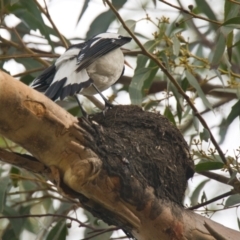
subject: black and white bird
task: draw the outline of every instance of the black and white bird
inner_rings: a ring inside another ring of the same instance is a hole
[[[59,57],[53,65],[43,71],[41,75],[36,78],[31,85],[31,87],[43,93],[54,101],[58,100],[62,100],[69,96],[75,96],[81,108],[77,95],[77,94],[88,95],[93,95],[99,92],[105,103],[105,108],[111,106],[111,105],[104,96],[100,93],[105,90],[115,83],[120,78],[124,72],[125,66],[124,56],[120,47],[131,41],[131,38],[112,33],[102,33],[82,43],[73,45],[68,48],[64,54]]]

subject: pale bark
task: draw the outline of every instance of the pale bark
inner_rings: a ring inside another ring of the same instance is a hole
[[[31,170],[43,174],[47,173],[56,184],[62,191],[73,197],[83,195],[89,199],[87,204],[88,210],[93,206],[97,205],[102,207],[102,211],[108,212],[115,216],[117,222],[131,226],[133,236],[140,240],[179,239],[209,240],[212,239],[227,239],[231,240],[240,239],[240,233],[230,229],[185,209],[173,203],[159,199],[153,194],[153,190],[150,186],[144,189],[144,193],[148,198],[148,204],[141,210],[137,210],[135,206],[125,202],[118,193],[119,181],[118,177],[110,177],[102,168],[102,161],[95,152],[86,147],[89,143],[89,141],[93,141],[85,129],[83,124],[78,125],[78,120],[42,94],[37,92],[3,72],[0,72],[0,134],[22,146],[32,154],[41,163],[36,163],[36,170],[32,161]],[[32,160],[19,158],[7,153],[4,150],[0,152],[0,160],[8,162],[26,168],[27,162]],[[132,181],[138,181],[136,178]]]

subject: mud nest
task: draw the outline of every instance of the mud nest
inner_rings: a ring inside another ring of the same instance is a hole
[[[109,176],[116,176],[120,178],[121,185],[120,194],[122,198],[126,201],[136,205],[140,210],[144,205],[144,199],[141,195],[147,186],[152,187],[157,198],[169,200],[181,205],[187,184],[187,180],[193,176],[194,165],[189,153],[188,146],[178,129],[170,123],[168,119],[159,114],[147,112],[136,106],[116,106],[107,112],[104,117],[102,113],[91,115],[90,120],[98,123],[94,124],[95,132],[94,134],[95,144],[91,146],[103,162],[103,167]],[[137,183],[132,180],[137,178]]]

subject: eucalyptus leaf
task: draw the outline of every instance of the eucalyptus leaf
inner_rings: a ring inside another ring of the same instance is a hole
[[[207,201],[207,197],[205,191],[203,191],[201,198],[201,203],[206,202]]]
[[[223,33],[221,32],[219,32],[219,33],[216,40],[216,44],[213,51],[213,55],[211,56],[212,58],[211,60],[209,59],[211,63],[211,68],[216,69],[217,69],[220,63],[222,57],[224,53],[226,45],[226,39]]]
[[[60,220],[50,231],[46,239],[47,240],[65,240],[68,233],[68,231],[66,225],[66,220]]]
[[[107,10],[109,11],[104,12],[97,16],[91,24],[87,33],[86,38],[89,39],[94,36],[98,34],[103,32],[107,32],[108,29],[111,23],[115,20],[115,16],[113,12],[111,10]]]
[[[14,232],[16,237],[20,237],[19,236],[22,230],[22,227],[24,223],[23,219],[19,218],[11,218],[10,220],[9,218],[11,228],[12,228]],[[5,206],[3,213],[3,215],[7,217],[8,216],[18,216],[19,214],[19,212],[15,210],[11,207],[7,206]]]
[[[195,88],[198,94],[198,95],[202,100],[205,106],[206,106],[210,109],[212,110],[212,107],[205,95],[200,86],[196,78],[187,70],[186,71],[186,76],[189,83],[189,84]]]
[[[6,196],[7,191],[9,182],[9,177],[8,176],[0,178],[1,185],[0,190],[0,213],[2,213],[4,209],[5,206]]]
[[[200,138],[203,142],[204,141],[208,142],[210,138],[210,134],[208,130],[209,129],[203,128],[203,130],[204,131],[200,132]]]
[[[240,115],[240,100],[238,100],[232,107],[232,109],[227,118],[227,122],[228,124],[232,123],[233,120]]]
[[[238,204],[240,204],[240,194],[233,194],[235,195],[231,195],[230,198],[229,196],[225,203],[225,207],[224,205],[225,208]]]
[[[77,23],[80,21],[83,15],[87,9],[90,2],[89,0],[85,0],[82,8],[78,18],[77,21]]]
[[[198,131],[199,133],[199,120],[194,114],[193,117],[193,125],[197,133]]]
[[[171,109],[167,106],[164,111],[164,116],[168,118],[168,120],[174,124],[176,127],[176,122],[175,121],[174,116],[171,111]]]
[[[142,103],[142,97],[143,99],[142,93],[142,89],[144,82],[150,75],[150,69],[148,68],[142,68],[136,70],[129,87],[129,91],[131,102],[134,105],[139,105],[139,107]]]
[[[218,20],[215,14],[212,9],[212,5],[211,8],[209,4],[206,0],[195,0],[197,8],[198,8],[198,11],[199,9],[202,14],[203,12],[205,16],[206,15],[209,19],[217,21]]]
[[[176,56],[178,56],[180,51],[180,43],[177,37],[176,36],[175,34],[173,37],[173,54]]]
[[[198,201],[200,193],[206,184],[206,183],[210,181],[210,179],[209,179],[202,181],[195,189],[192,194],[190,198],[191,202],[192,207],[193,206],[199,203],[198,202]]]
[[[87,33],[87,39],[89,39],[93,36],[103,32],[107,32],[108,29],[111,24],[116,18],[114,13],[110,10],[107,11],[102,13],[95,18],[91,24]],[[112,3],[116,9],[120,10],[127,1],[128,0],[113,0]]]
[[[125,23],[128,28],[134,33],[136,25],[136,21],[134,20],[127,20]],[[129,33],[122,27],[124,26],[120,26],[120,27],[118,31],[119,34],[125,36],[129,35]]]
[[[236,17],[239,12],[239,10],[240,6],[236,4],[229,1],[225,1],[224,10],[224,17],[225,21],[226,21],[234,17]]]
[[[235,18],[231,18],[226,21],[221,25],[226,26],[234,28],[240,28],[240,17],[233,17]]]
[[[196,165],[195,166],[195,171],[198,172],[204,171],[217,170],[222,169],[224,165],[222,162],[208,161],[210,162],[203,162]]]
[[[217,92],[230,93],[237,94],[237,89],[227,88],[215,88],[210,91],[211,92]]]

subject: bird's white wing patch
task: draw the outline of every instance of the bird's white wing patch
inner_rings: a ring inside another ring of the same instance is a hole
[[[76,58],[79,53],[80,49],[78,48],[72,48],[68,50],[56,60],[55,65],[57,68],[61,66],[60,65],[64,64],[66,61],[70,61],[74,58]]]
[[[87,72],[85,68],[81,71],[77,72],[76,69],[77,67],[76,62],[76,58],[72,58],[72,59],[64,62],[60,65],[56,71],[56,73],[50,87],[49,87],[45,93],[48,96],[55,101],[59,99],[62,100],[66,97],[69,96],[73,96],[73,95],[82,91],[82,89],[88,87],[91,83],[91,81]]]

